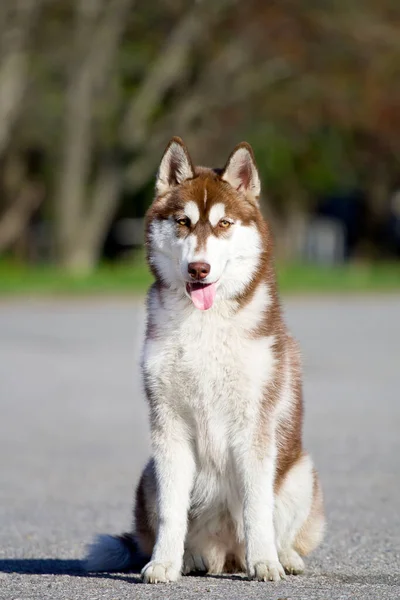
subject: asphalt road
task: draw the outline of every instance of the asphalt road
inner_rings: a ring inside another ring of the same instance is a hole
[[[79,559],[83,556],[85,544],[98,532],[123,532],[130,526],[132,489],[148,453],[147,411],[140,387],[138,360],[144,324],[143,307],[136,301],[56,301],[4,302],[0,304],[0,599],[15,600],[41,599],[87,600],[223,598],[228,600],[259,599],[323,600],[372,599],[400,599],[400,296],[368,298],[297,299],[286,302],[288,321],[302,345],[305,365],[306,414],[305,439],[320,472],[326,498],[328,530],[324,545],[307,560],[307,573],[278,584],[249,582],[242,578],[184,577],[180,583],[162,587],[141,585],[134,574],[107,574],[89,577],[81,572]]]

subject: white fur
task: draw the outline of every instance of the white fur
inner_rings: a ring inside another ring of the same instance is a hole
[[[177,581],[180,577],[180,571],[176,569],[170,561],[164,562],[150,561],[143,569],[141,573],[144,583],[164,583]]]
[[[198,206],[194,201],[190,201],[185,204],[184,210],[185,214],[190,220],[192,225],[195,226],[198,221],[200,217],[200,214]]]
[[[159,581],[175,581],[179,576],[181,572],[187,526],[187,514],[195,471],[195,463],[189,440],[187,424],[181,419],[177,419],[170,401],[160,406],[158,418],[162,421],[163,428],[157,432],[153,431],[152,439],[154,460],[159,493],[158,500],[158,512],[159,526],[156,544],[153,551],[152,560],[145,568],[142,573],[145,580],[153,583],[155,578]],[[165,574],[161,575],[163,564],[165,568]],[[162,375],[159,379],[163,389]]]
[[[153,452],[164,519],[152,560],[158,563],[167,560],[178,569],[178,555],[182,561],[182,547],[185,529],[182,520],[189,507],[189,493],[191,489],[191,503],[213,520],[213,507],[226,505],[234,518],[239,541],[245,538],[241,495],[244,488],[259,512],[259,519],[252,523],[252,507],[247,525],[255,542],[260,536],[259,526],[273,545],[272,524],[272,492],[273,466],[268,457],[261,463],[255,460],[250,450],[251,433],[258,423],[258,407],[264,387],[273,374],[274,360],[271,348],[274,340],[270,337],[252,339],[247,336],[255,327],[260,317],[259,307],[263,300],[268,307],[269,297],[266,287],[262,286],[246,308],[244,314],[235,311],[228,301],[221,301],[217,309],[206,312],[197,311],[190,302],[174,293],[164,294],[162,304],[155,293],[150,300],[150,310],[160,333],[156,339],[146,339],[143,357],[143,368],[156,397],[162,397],[164,402],[156,409],[163,426],[153,436]],[[265,527],[266,511],[270,511],[270,527]],[[265,494],[262,483],[266,478],[267,482]],[[255,558],[260,558],[260,552],[255,549]],[[272,549],[270,555],[275,557]]]
[[[256,290],[250,302],[241,309],[236,315],[235,319],[239,327],[240,327],[245,331],[251,332],[256,330],[261,323],[265,313],[268,309],[271,303],[271,299],[269,293],[267,285],[263,283],[256,288]]]
[[[87,549],[87,556],[85,562],[85,569],[90,572],[99,571],[108,571],[123,570],[129,566],[131,557],[129,551],[125,545],[116,537],[108,535],[98,535]]]
[[[211,237],[208,245],[209,261],[211,265],[215,264],[216,277],[219,281],[218,286],[217,297],[224,299],[230,299],[244,292],[247,286],[251,281],[257,268],[261,251],[261,240],[260,235],[255,226],[244,226],[238,221],[231,227],[232,231],[231,237],[227,239],[223,239]]]
[[[274,523],[276,534],[276,540],[280,561],[288,572],[299,573],[304,569],[304,563],[298,554],[294,551],[292,547],[295,537],[301,526],[306,520],[311,509],[313,497],[313,468],[312,461],[306,453],[292,468],[283,483],[276,498],[274,516]]]
[[[220,202],[213,205],[210,210],[209,215],[209,220],[212,226],[215,227],[222,218],[224,218],[225,214],[225,204]]]

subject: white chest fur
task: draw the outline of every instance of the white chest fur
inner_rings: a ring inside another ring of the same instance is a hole
[[[257,326],[268,304],[268,295],[265,287],[261,285],[250,303],[242,310],[235,312],[226,304],[221,304],[206,312],[195,309],[186,298],[172,298],[162,303],[155,297],[149,306],[158,336],[146,340],[143,355],[143,370],[155,396],[155,401],[165,403],[187,422],[188,431],[193,438],[200,462],[210,462],[219,470],[224,468],[229,446],[246,443],[242,436],[248,435],[257,418],[257,410],[266,384],[271,377],[274,366],[273,347],[273,336],[255,338],[250,334]]]

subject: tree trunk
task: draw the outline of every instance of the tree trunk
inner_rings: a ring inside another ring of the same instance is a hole
[[[64,145],[60,168],[60,175],[58,196],[56,200],[56,241],[60,262],[66,266],[70,263],[70,254],[77,251],[84,212],[84,206],[87,181],[89,173],[92,145],[92,120],[93,66],[90,57],[90,43],[101,6],[101,0],[86,2],[82,0],[77,7],[76,26],[74,44],[75,55],[73,63],[70,68],[70,77],[66,92],[64,134]]]
[[[77,276],[85,276],[91,273],[94,269],[97,263],[98,257],[92,246],[89,243],[83,244],[70,249],[60,261],[60,266],[66,271],[72,275]]]
[[[28,50],[31,29],[41,5],[41,0],[1,0],[0,10],[1,14],[0,47],[0,156],[4,153],[10,139],[15,122],[21,111],[22,103],[26,89],[28,64]]]
[[[91,207],[85,219],[77,228],[74,238],[74,243],[67,247],[67,251],[60,256],[60,265],[69,272],[76,275],[86,275],[94,269],[98,261],[108,226],[116,209],[121,189],[121,182],[122,178],[118,168],[112,165],[103,164],[99,170],[93,189]]]
[[[94,267],[106,227],[116,207],[119,188],[119,174],[117,170],[108,166],[100,165],[93,188],[94,192],[90,203],[89,190],[91,179],[94,116],[96,97],[99,91],[104,89],[109,72],[113,65],[126,20],[127,12],[133,0],[116,0],[108,3],[101,0],[79,0],[78,5],[75,44],[76,55],[71,70],[69,84],[66,94],[64,154],[61,161],[58,192],[56,200],[56,241],[59,263],[69,271],[84,273]]]
[[[44,190],[42,185],[31,182],[26,182],[15,199],[14,198],[7,210],[4,213],[0,221],[0,252],[6,250],[22,236],[33,214],[38,208],[44,197]]]

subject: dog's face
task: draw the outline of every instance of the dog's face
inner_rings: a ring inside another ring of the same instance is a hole
[[[209,310],[217,300],[239,297],[249,284],[257,271],[263,249],[262,234],[263,223],[258,204],[260,183],[251,148],[245,142],[236,147],[223,170],[219,171],[202,168],[194,168],[186,147],[179,138],[173,138],[165,151],[159,170],[156,188],[157,194],[154,202],[147,215],[147,233],[148,259],[153,272],[168,287],[182,290],[199,310]]]

